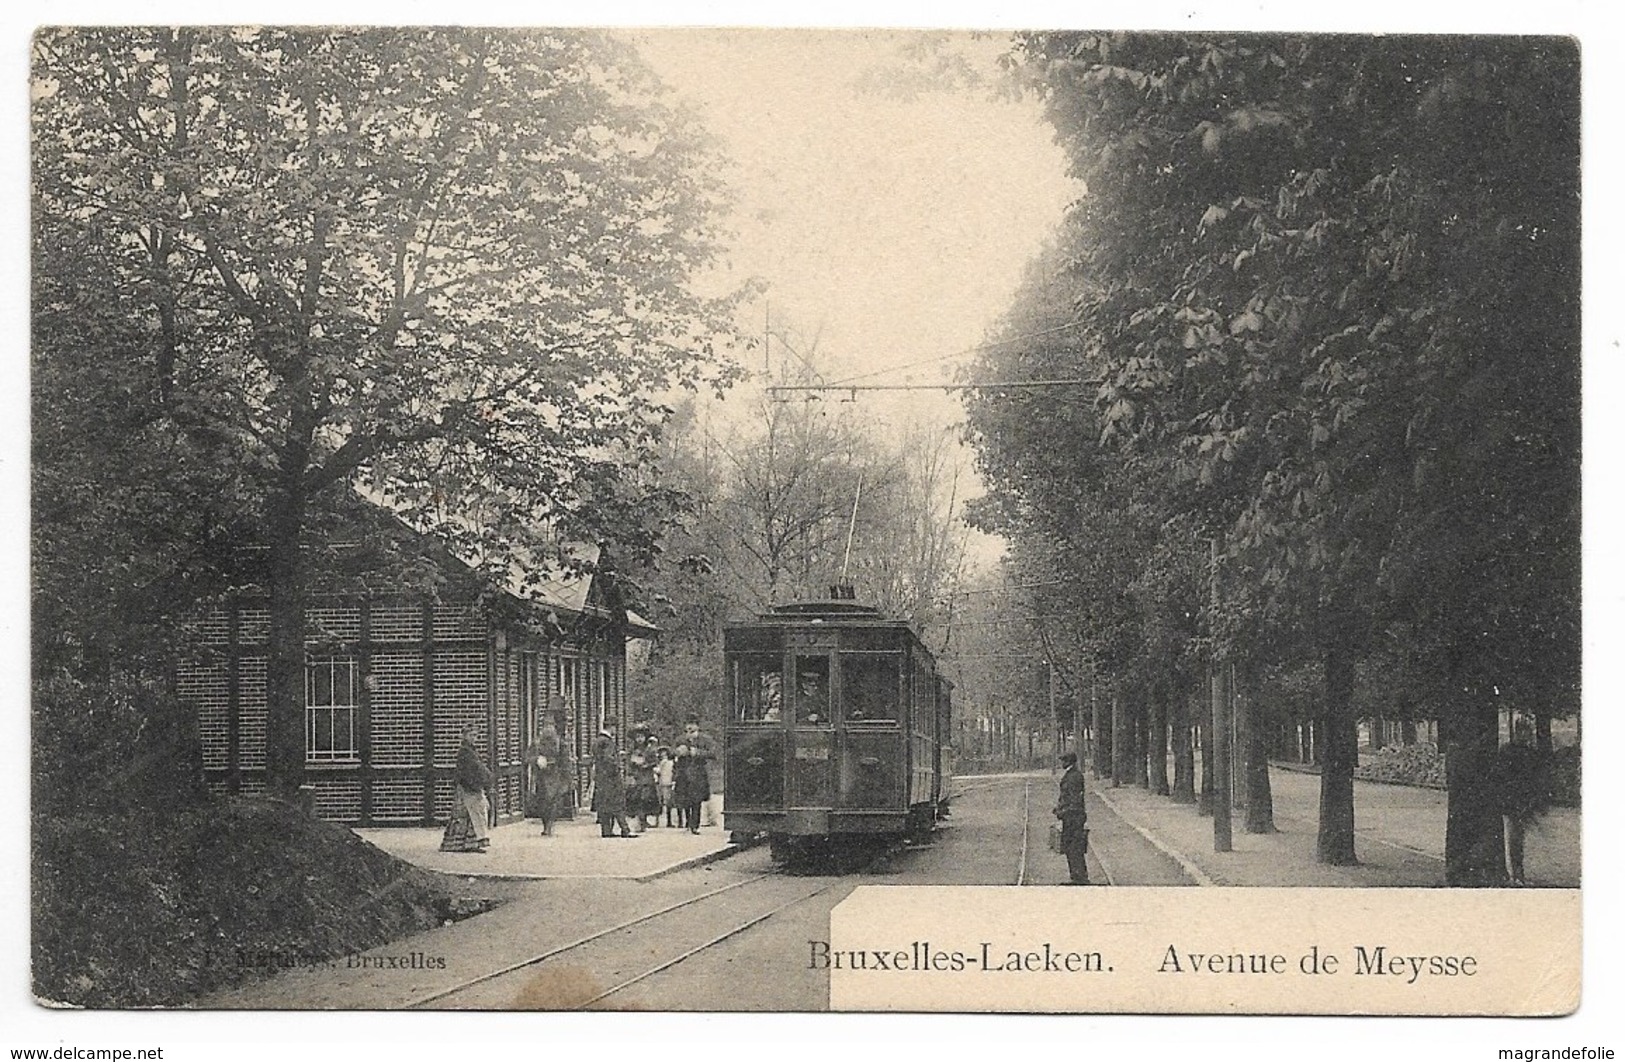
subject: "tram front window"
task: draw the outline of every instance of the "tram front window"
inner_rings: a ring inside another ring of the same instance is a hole
[[[795,708],[797,725],[810,726],[831,726],[832,722],[829,700],[829,660],[827,656],[807,657],[797,656],[795,660]]]
[[[766,655],[747,655],[734,658],[732,667],[734,711],[734,719],[740,724],[772,724],[780,721],[783,708],[783,686],[782,657]]]
[[[846,723],[895,723],[898,718],[900,675],[899,657],[895,654],[865,653],[844,653],[841,658],[842,696]]]

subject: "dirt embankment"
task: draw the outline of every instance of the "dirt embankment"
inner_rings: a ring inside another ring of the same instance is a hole
[[[146,813],[56,818],[37,814],[32,832],[33,989],[46,1002],[106,1008],[176,1005],[213,990],[269,975],[283,968],[339,958],[501,903],[488,887],[415,868],[379,850],[343,827],[307,818],[291,807],[267,802],[231,801],[161,815]]]

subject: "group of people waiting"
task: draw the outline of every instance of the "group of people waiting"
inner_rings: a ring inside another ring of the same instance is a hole
[[[476,742],[478,728],[471,726],[464,728],[458,753],[452,806],[439,848],[444,852],[486,853],[489,849],[490,805],[488,795],[493,779]],[[546,725],[524,754],[531,776],[527,797],[527,814],[541,819],[545,835],[552,836],[561,810],[567,809],[571,771],[567,752],[554,727]]]
[[[652,826],[681,827],[698,834],[702,825],[713,826],[711,764],[718,752],[714,739],[701,731],[698,716],[690,716],[674,745],[665,744],[645,726],[633,730],[624,756],[610,731],[601,730],[592,744],[591,805],[603,837],[634,837]],[[446,852],[484,853],[489,849],[490,803],[487,795],[493,780],[476,744],[476,728],[464,730],[458,753],[453,803],[440,846]],[[541,819],[544,836],[554,836],[558,818],[568,814],[574,772],[567,748],[554,727],[545,723],[524,754],[528,774],[526,815]]]
[[[675,825],[699,833],[703,808],[706,813],[706,825],[713,825],[709,811],[712,792],[710,765],[716,754],[715,740],[700,730],[698,717],[691,714],[674,746],[665,744],[645,727],[630,731],[627,753],[623,757],[610,731],[602,730],[594,741],[591,810],[596,814],[602,837],[633,837],[651,827],[659,827],[663,815],[666,827],[672,827],[674,812],[678,820]]]

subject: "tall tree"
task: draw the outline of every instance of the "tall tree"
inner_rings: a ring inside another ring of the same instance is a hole
[[[116,29],[46,30],[34,42],[35,215],[59,219],[121,300],[142,342],[122,351],[126,375],[153,388],[167,421],[191,438],[224,440],[215,450],[243,485],[244,507],[262,530],[270,597],[268,763],[272,791],[288,793],[303,776],[304,601],[311,576],[304,551],[326,518],[362,488],[478,565],[504,573],[518,556],[537,568],[570,563],[559,542],[617,542],[631,554],[648,546],[672,497],[629,471],[652,454],[666,411],[651,395],[724,377],[711,355],[729,329],[730,303],[693,295],[687,279],[711,258],[721,200],[689,121],[660,102],[660,86],[627,48],[598,33],[461,29]]]
[[[244,485],[231,466],[228,440],[189,435],[166,418],[149,375],[134,371],[148,342],[132,292],[120,291],[106,263],[87,253],[78,228],[51,217],[36,217],[33,249],[36,270],[32,322],[32,569],[33,757],[37,809],[130,800],[173,801],[182,795],[175,780],[200,776],[190,721],[178,715],[172,680],[184,648],[183,629],[198,603],[220,593],[237,578],[234,546],[250,535]],[[85,763],[107,764],[98,785],[84,785]]]
[[[1353,860],[1354,665],[1393,619],[1413,622],[1443,683],[1452,784],[1447,876],[1454,884],[1493,880],[1491,814],[1483,787],[1493,742],[1492,678],[1539,685],[1523,649],[1498,658],[1490,648],[1520,636],[1553,654],[1563,679],[1542,692],[1565,700],[1577,641],[1577,70],[1572,42],[1556,40],[1052,34],[1024,37],[1017,54],[1087,189],[1070,218],[1067,238],[1083,347],[1100,353],[1103,435],[1160,466],[1177,505],[1224,532],[1229,556],[1256,573],[1246,607],[1265,639],[1298,638],[1323,660],[1321,859]],[[1474,525],[1489,510],[1506,517]]]

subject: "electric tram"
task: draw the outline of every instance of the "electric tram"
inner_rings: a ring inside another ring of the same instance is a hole
[[[947,811],[952,763],[951,684],[939,674],[931,653],[906,622],[886,617],[874,607],[856,602],[851,587],[837,586],[829,598],[777,606],[750,622],[727,625],[723,635],[729,715],[725,730],[724,827],[737,834],[767,834],[776,860],[820,848],[902,838],[926,840]]]

